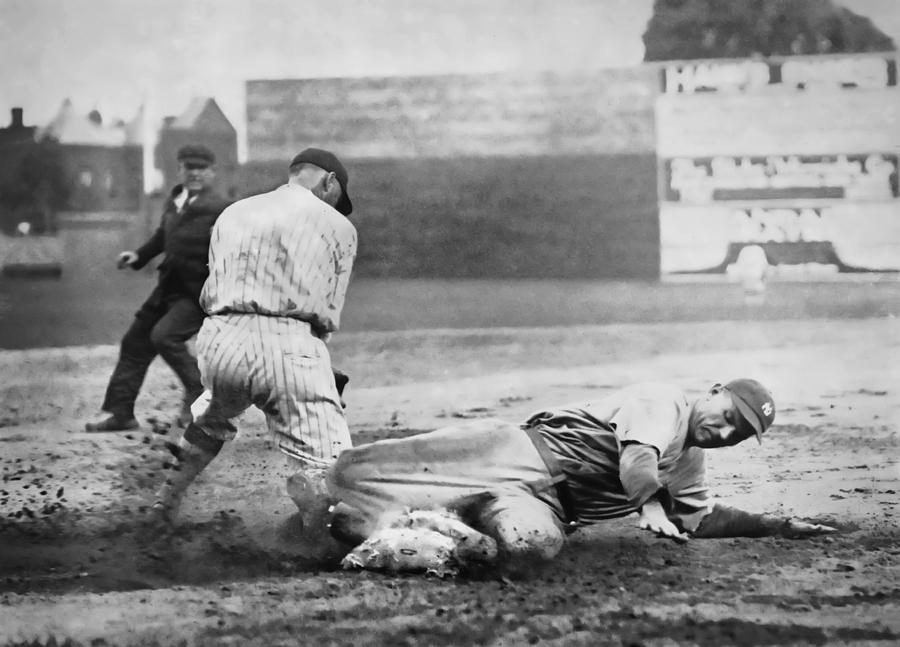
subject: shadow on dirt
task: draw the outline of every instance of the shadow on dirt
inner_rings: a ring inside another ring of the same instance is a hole
[[[75,519],[73,514],[29,523],[0,521],[0,592],[22,592],[121,591],[177,585],[200,585],[216,581],[315,573],[338,568],[340,562],[336,558],[313,559],[303,556],[303,547],[282,541],[280,545],[261,545],[259,537],[251,534],[240,517],[219,511],[210,521],[178,524],[174,527],[137,519],[111,524],[98,517]],[[85,526],[97,528],[92,532],[84,531]],[[268,544],[277,544],[280,538],[276,537]]]

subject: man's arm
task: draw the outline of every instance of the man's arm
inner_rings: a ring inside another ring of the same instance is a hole
[[[138,270],[144,267],[154,257],[163,252],[164,248],[165,236],[164,226],[162,222],[151,237],[146,243],[136,250],[137,259],[129,265],[134,269]]]
[[[671,538],[677,541],[687,541],[688,536],[680,531],[668,518],[663,501],[668,498],[668,493],[659,481],[657,448],[633,441],[624,445],[620,455],[620,480],[631,504],[639,511],[639,527],[655,533],[660,536]]]
[[[710,513],[704,517],[697,529],[692,533],[693,537],[703,538],[779,536],[793,538],[836,532],[837,529],[826,525],[809,523],[790,518],[766,514],[751,513],[716,503]]]

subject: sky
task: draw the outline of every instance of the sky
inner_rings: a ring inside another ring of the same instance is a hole
[[[382,76],[536,70],[590,69],[636,65],[643,57],[642,33],[651,14],[651,0],[0,0],[0,125],[7,125],[11,107],[23,107],[27,125],[44,125],[55,115],[64,99],[69,98],[77,111],[85,113],[96,108],[108,120],[133,118],[142,104],[149,124],[157,125],[163,116],[182,113],[193,96],[213,96],[239,132],[239,154],[244,157],[244,81],[254,79]],[[866,17],[900,44],[900,0],[842,0],[838,3]]]

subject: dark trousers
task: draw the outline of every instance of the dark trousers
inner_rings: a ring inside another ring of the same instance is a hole
[[[122,339],[119,358],[108,385],[102,409],[120,418],[130,418],[134,416],[134,405],[150,364],[157,355],[161,355],[181,381],[185,390],[184,401],[189,404],[203,392],[197,360],[188,352],[186,342],[199,331],[205,316],[196,299],[177,295],[167,295],[158,288],[136,314],[132,324]]]

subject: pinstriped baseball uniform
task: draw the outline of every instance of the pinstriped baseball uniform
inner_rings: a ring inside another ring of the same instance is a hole
[[[289,183],[271,192],[241,200],[224,211],[213,228],[209,256],[210,274],[201,296],[201,305],[209,315],[197,337],[198,359],[206,392],[192,407],[196,424],[212,437],[227,440],[233,438],[236,429],[230,421],[253,404],[262,410],[281,450],[311,467],[324,467],[352,443],[332,374],[330,357],[323,337],[338,329],[357,244],[356,228],[342,215],[301,186]]]

